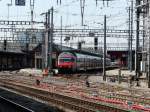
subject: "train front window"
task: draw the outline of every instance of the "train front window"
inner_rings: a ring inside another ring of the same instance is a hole
[[[64,58],[59,60],[61,61],[59,62],[73,62],[75,60],[72,58]]]

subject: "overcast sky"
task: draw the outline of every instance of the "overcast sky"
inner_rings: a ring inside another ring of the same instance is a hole
[[[126,25],[128,17],[127,9],[129,0],[116,0],[109,2],[109,6],[107,8],[107,4],[106,2],[104,7],[103,4],[102,0],[98,2],[98,6],[96,8],[96,4],[95,0],[85,0],[85,7],[84,24],[88,26],[85,27],[96,28],[101,28],[103,23],[103,16],[106,14],[108,18],[107,19],[107,25],[111,28],[123,29],[127,29],[127,25]],[[39,15],[44,12],[45,12],[53,6],[55,10],[54,19],[55,28],[60,26],[60,18],[62,15],[63,21],[63,26],[67,26],[73,28],[80,28],[81,26],[80,0],[62,0],[62,4],[61,5],[57,5],[57,0],[35,0],[34,15],[34,20],[41,21],[45,20],[44,19],[44,17]],[[31,16],[30,15],[30,0],[26,0],[26,6],[20,6],[22,7],[16,6],[15,5],[15,0],[12,0],[12,4],[13,5],[9,7],[9,20],[30,20]],[[8,6],[7,4],[11,2],[11,0],[1,0],[0,3],[0,18],[1,20],[6,19],[8,19]]]
[[[61,5],[57,4],[57,0],[35,0],[34,15],[34,20],[37,21],[44,21],[44,16],[39,15],[45,12],[53,6],[55,11],[54,16],[54,27],[56,28],[60,28],[60,19],[62,15],[63,21],[63,28],[103,28],[104,15],[106,14],[107,16],[107,28],[112,29],[128,29],[128,25],[127,23],[128,17],[128,13],[127,9],[129,5],[129,0],[116,0],[109,2],[108,7],[106,2],[104,6],[102,1],[98,1],[98,5],[96,7],[96,3],[95,0],[85,0],[85,5],[84,24],[87,26],[81,26],[81,15],[80,4],[80,0],[61,0],[62,4]],[[30,0],[26,0],[26,6],[15,6],[15,0],[12,0],[12,6],[9,7],[9,20],[19,20],[17,21],[24,20],[31,20],[30,7]],[[8,20],[8,5],[6,4],[10,4],[11,0],[0,0],[0,20]],[[110,38],[106,40],[109,43],[127,43],[127,39],[117,38],[113,39],[113,42]],[[92,41],[89,41],[90,43],[93,42],[93,38]],[[118,45],[122,47],[123,44]],[[100,43],[103,40],[99,40]],[[73,42],[76,40],[72,40]]]

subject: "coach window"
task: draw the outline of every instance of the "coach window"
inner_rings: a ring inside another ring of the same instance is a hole
[[[71,58],[71,62],[74,62],[76,60],[73,58]]]
[[[77,59],[78,62],[80,62],[80,59]]]

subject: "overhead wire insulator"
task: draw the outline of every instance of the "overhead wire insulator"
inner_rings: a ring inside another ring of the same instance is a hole
[[[108,6],[108,0],[107,2],[107,8]]]
[[[96,0],[96,7],[98,5],[98,1]]]
[[[103,2],[103,6],[105,6],[105,2],[107,2],[107,8],[108,6],[109,1],[112,1],[110,0],[102,0]],[[98,5],[98,1],[99,1],[101,0],[96,0],[96,7]]]
[[[62,1],[61,3],[61,0],[57,0],[57,5],[61,5]]]
[[[83,26],[84,25],[83,21],[84,17],[84,10],[85,4],[85,0],[80,0],[80,4],[81,12],[81,17],[82,21],[81,19],[81,25]]]

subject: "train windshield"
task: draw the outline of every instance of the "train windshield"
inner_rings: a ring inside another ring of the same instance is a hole
[[[72,58],[62,58],[58,61],[63,62],[73,62],[75,60]]]

